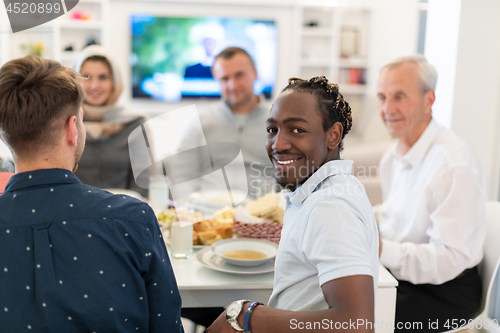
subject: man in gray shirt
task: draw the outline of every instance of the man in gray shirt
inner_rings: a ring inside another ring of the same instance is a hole
[[[237,47],[228,47],[216,56],[212,71],[213,77],[220,83],[222,99],[220,105],[198,112],[202,130],[197,122],[188,128],[184,135],[176,157],[167,161],[168,175],[172,183],[176,185],[171,187],[173,199],[187,198],[193,192],[230,189],[246,192],[255,197],[265,194],[262,190],[270,191],[272,167],[266,155],[265,148],[266,134],[265,125],[269,112],[269,105],[265,105],[262,97],[254,94],[253,85],[258,76],[252,57],[244,50]],[[219,171],[223,168],[223,176]]]

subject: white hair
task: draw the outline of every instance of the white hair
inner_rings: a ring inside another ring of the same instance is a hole
[[[423,96],[428,90],[435,90],[437,82],[438,74],[434,66],[428,63],[425,57],[419,54],[415,54],[417,55],[412,55],[400,57],[394,59],[385,65],[381,70],[381,72],[386,69],[392,69],[401,65],[405,63],[414,63],[418,65],[418,71],[421,87],[421,91]]]

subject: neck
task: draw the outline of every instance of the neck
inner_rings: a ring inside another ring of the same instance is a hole
[[[404,138],[400,138],[399,141],[396,151],[399,156],[404,156],[418,140],[424,132],[427,127],[432,119],[432,117],[431,117],[426,121],[422,122],[422,123],[412,134],[412,135]]]
[[[55,168],[66,169],[72,171],[75,164],[65,159],[51,157],[47,156],[33,159],[26,159],[18,157],[14,157],[15,170],[15,174],[19,173],[43,169],[51,169]]]
[[[258,105],[259,101],[259,97],[256,95],[252,95],[252,98],[249,99],[249,101],[241,105],[230,106],[230,108],[233,113],[244,114],[248,114]]]

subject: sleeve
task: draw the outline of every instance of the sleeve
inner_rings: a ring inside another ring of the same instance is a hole
[[[375,275],[371,260],[376,260],[378,253],[373,249],[378,248],[378,234],[373,235],[363,220],[362,216],[352,205],[345,201],[336,199],[333,203],[330,199],[322,201],[315,206],[310,214],[303,238],[302,249],[310,263],[317,268],[320,285],[337,278],[354,275]],[[377,241],[376,247],[371,243]]]
[[[145,283],[148,300],[150,332],[183,332],[182,322],[180,318],[181,312],[181,299],[174,274],[164,242],[155,216],[152,210],[147,206],[146,222],[147,248],[150,252],[146,252],[145,257],[146,272],[143,276]]]
[[[396,278],[416,284],[428,283],[433,284],[441,284],[453,279],[466,269],[478,264],[482,256],[482,247],[484,242],[486,221],[485,210],[487,195],[487,183],[483,174],[479,171],[463,166],[437,173],[429,191],[432,195],[429,205],[435,206],[430,216],[431,225],[426,231],[430,242],[422,244],[407,242],[400,243],[384,239],[380,260],[383,265],[390,269]]]

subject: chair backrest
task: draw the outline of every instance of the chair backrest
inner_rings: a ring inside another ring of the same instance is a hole
[[[14,173],[6,172],[0,172],[0,193],[1,195],[4,191],[5,187],[7,184],[11,176],[15,174]]]
[[[483,260],[480,266],[480,273],[483,284],[483,295],[482,299],[485,306],[485,312],[487,312],[489,307],[489,303],[496,301],[496,300],[491,299],[492,290],[495,295],[498,289],[494,284],[498,284],[499,278],[498,274],[494,274],[498,271],[500,260],[500,202],[496,201],[489,201],[486,205],[487,225],[486,232],[486,236],[483,248],[484,250],[484,255]],[[493,283],[494,278],[497,283]]]

